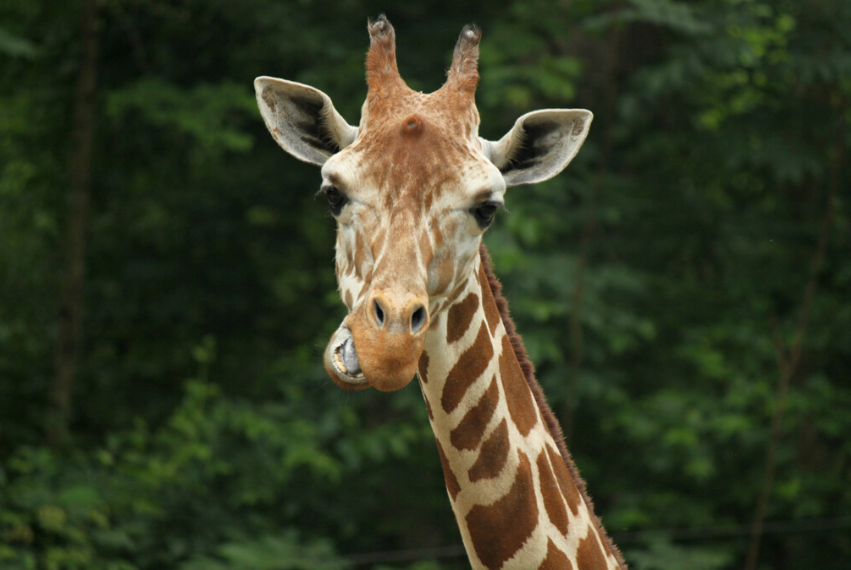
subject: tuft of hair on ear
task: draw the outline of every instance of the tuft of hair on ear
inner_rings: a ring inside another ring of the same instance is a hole
[[[452,64],[448,74],[447,84],[451,84],[459,91],[470,93],[475,92],[479,78],[478,70],[479,48],[481,37],[481,31],[473,24],[468,24],[462,30],[455,47]]]
[[[396,58],[395,35],[394,28],[383,13],[377,19],[368,21],[368,30],[370,37],[370,48],[366,59],[367,81],[370,92],[375,92],[404,85],[398,70]]]

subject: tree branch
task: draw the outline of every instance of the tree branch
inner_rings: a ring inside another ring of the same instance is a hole
[[[571,308],[569,320],[570,339],[571,345],[570,372],[567,383],[567,402],[563,425],[563,433],[566,441],[570,441],[572,435],[575,413],[578,406],[578,394],[579,374],[584,358],[584,339],[581,318],[584,299],[589,250],[597,228],[597,215],[598,205],[603,185],[602,178],[609,170],[608,159],[611,153],[612,143],[612,123],[607,121],[602,134],[602,146],[600,170],[591,188],[591,195],[579,243],[579,255],[575,277],[575,285],[571,300]],[[609,44],[609,50],[606,56],[604,80],[606,84],[606,116],[614,116],[618,90],[617,86],[621,36],[621,32],[615,31]]]
[[[80,0],[80,26],[81,60],[75,97],[73,135],[70,159],[70,185],[68,218],[65,236],[65,260],[61,294],[57,341],[54,362],[55,374],[50,386],[50,407],[46,427],[48,440],[53,444],[59,444],[67,440],[72,404],[72,393],[78,366],[84,309],[86,238],[90,208],[93,139],[98,48],[96,0]]]
[[[804,292],[794,334],[788,349],[781,336],[779,322],[776,316],[772,318],[772,335],[778,367],[779,377],[775,399],[775,408],[771,424],[769,441],[767,446],[762,488],[757,499],[754,516],[751,526],[750,541],[744,570],[755,570],[758,559],[760,543],[764,528],[764,522],[770,500],[776,469],[777,454],[781,440],[782,418],[789,384],[797,369],[801,356],[803,341],[810,315],[812,302],[816,294],[818,276],[824,263],[840,182],[840,172],[844,154],[841,142],[836,145],[832,167],[831,177],[825,209],[820,225],[818,242],[810,264],[809,276]]]

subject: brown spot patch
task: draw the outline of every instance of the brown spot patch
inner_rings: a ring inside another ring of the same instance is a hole
[[[424,350],[419,360],[418,367],[418,372],[420,377],[423,383],[428,383],[427,373],[428,375],[429,356],[425,350]]]
[[[606,569],[608,566],[605,554],[597,537],[597,533],[593,526],[590,526],[586,537],[580,541],[577,552],[577,565],[584,570]]]
[[[500,374],[510,415],[522,436],[528,435],[537,422],[537,414],[531,391],[509,340],[508,336],[503,336],[502,351],[499,358],[499,364]]]
[[[500,321],[500,316],[499,311],[491,290],[485,270],[484,262],[480,265],[479,278],[483,299],[482,303],[486,317],[487,322],[490,329],[491,333],[495,335],[497,326]]]
[[[457,282],[454,289],[451,291],[449,293],[446,300],[447,306],[453,305],[464,291],[466,287],[466,283],[462,282]],[[454,270],[449,277],[450,282],[455,279]]]
[[[567,503],[574,515],[578,515],[580,506],[582,499],[578,489],[572,478],[570,473],[567,468],[563,459],[556,450],[547,444],[546,448],[560,488]]]
[[[447,342],[451,344],[460,339],[468,329],[475,314],[479,303],[479,298],[475,293],[471,293],[461,301],[451,306],[448,311],[447,330]]]
[[[536,462],[539,474],[541,488],[545,509],[549,519],[552,523],[563,535],[567,535],[568,523],[568,517],[563,496],[549,463],[546,452],[542,451],[539,455]]]
[[[519,463],[514,482],[508,493],[490,506],[475,505],[465,517],[472,542],[478,557],[486,568],[497,570],[520,549],[536,528],[538,520],[538,508],[533,490],[531,466],[528,457],[523,453],[518,451]]]
[[[355,231],[354,258],[354,269],[358,275],[362,275],[365,268],[367,249],[364,239],[360,231]]]
[[[423,388],[423,386],[422,382],[420,382],[420,386],[422,391],[424,400],[426,405],[428,415],[430,419],[430,420],[434,421],[434,418],[431,406],[427,396]]]
[[[353,299],[350,290],[346,290],[344,297],[344,302],[349,310],[351,311],[353,306]]]
[[[490,385],[476,405],[471,409],[467,413],[455,429],[450,433],[450,440],[455,449],[470,450],[475,449],[478,445],[491,418],[497,406],[499,398],[498,387],[495,376]]]
[[[426,189],[423,196],[424,200],[424,211],[429,212],[433,203],[435,196],[435,192],[431,189]],[[440,243],[441,239],[436,235],[435,243]]]
[[[555,545],[552,540],[548,540],[547,554],[545,559],[538,570],[572,570],[573,567],[568,557],[560,550]]]
[[[483,322],[480,330],[472,346],[465,351],[448,374],[441,398],[441,403],[445,412],[450,413],[458,406],[467,390],[484,372],[494,355],[493,348],[486,326]]]
[[[425,402],[429,418],[433,421],[433,415],[428,397],[424,388],[424,384],[421,377],[419,379],[419,386],[421,390],[421,393]]]
[[[354,250],[350,247],[345,247],[345,260],[347,268],[352,266],[355,262],[354,257]]]
[[[494,430],[482,446],[478,457],[476,461],[469,471],[469,477],[471,482],[475,482],[479,480],[497,477],[502,470],[507,460],[510,447],[509,438],[509,434],[506,421],[504,418],[499,426]]]
[[[456,476],[452,470],[439,440],[435,439],[441,463],[443,468],[446,486],[451,498],[454,501],[461,489]]]

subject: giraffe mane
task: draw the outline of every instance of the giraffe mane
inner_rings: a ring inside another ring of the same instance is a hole
[[[626,567],[622,554],[612,541],[595,512],[593,502],[587,492],[585,480],[581,476],[565,444],[562,429],[555,415],[547,402],[544,394],[535,376],[535,369],[533,364],[529,359],[522,338],[517,332],[513,321],[510,316],[507,300],[502,295],[502,286],[493,271],[490,257],[485,244],[480,245],[480,256],[488,283],[507,334],[528,385],[541,412],[546,428],[555,441],[558,449],[579,491],[587,506],[596,528],[622,568]]]

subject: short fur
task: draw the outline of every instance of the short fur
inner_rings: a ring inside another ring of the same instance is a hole
[[[368,22],[368,30],[370,37],[370,48],[366,57],[367,80],[369,88],[369,98],[386,94],[394,90],[407,88],[398,71],[396,58],[395,31],[383,13],[376,20]]]
[[[447,83],[459,91],[463,91],[472,95],[475,91],[479,80],[478,68],[479,50],[479,45],[481,38],[481,33],[476,26],[471,24],[464,27],[457,42],[454,52],[452,65],[448,73]]]
[[[557,419],[548,404],[541,388],[534,375],[534,366],[529,359],[521,337],[516,331],[514,323],[510,316],[507,301],[501,294],[502,286],[493,272],[492,264],[486,247],[483,243],[480,247],[480,257],[490,289],[495,301],[505,329],[525,377],[543,417],[546,426],[550,434],[556,442],[558,449],[588,508],[595,525],[620,566],[626,568],[622,555],[608,535],[599,518],[594,512],[593,503],[586,489],[586,485],[565,445],[563,432]]]

